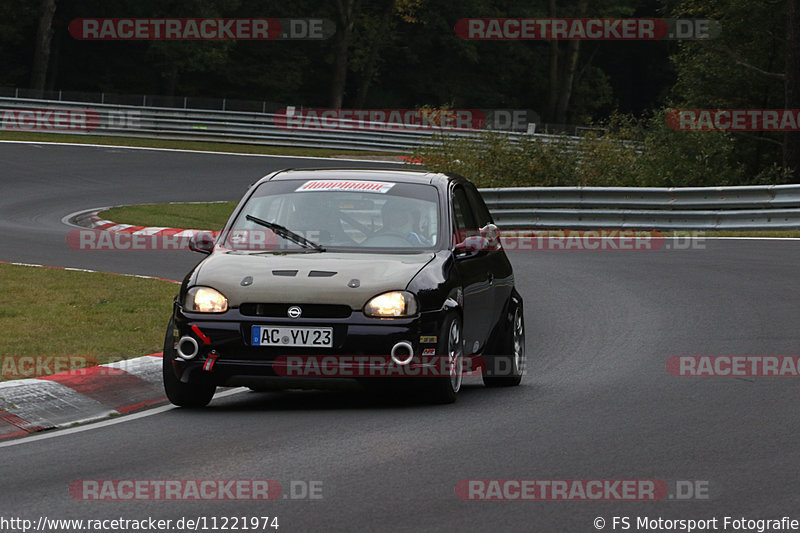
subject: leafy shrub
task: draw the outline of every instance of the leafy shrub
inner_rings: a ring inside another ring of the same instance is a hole
[[[632,186],[673,187],[787,183],[791,173],[778,165],[769,166],[753,177],[746,176],[743,164],[738,161],[734,136],[726,132],[700,131],[676,131],[669,128],[665,120],[666,110],[661,110],[649,118],[639,119],[626,115],[614,115],[604,124],[602,134],[592,131],[583,137],[553,136],[513,136],[499,132],[485,132],[475,138],[447,135],[436,137],[436,143],[419,148],[413,155],[433,170],[462,174],[481,187],[581,186]]]

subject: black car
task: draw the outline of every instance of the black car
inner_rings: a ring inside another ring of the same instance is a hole
[[[403,376],[437,402],[454,402],[466,370],[481,372],[485,386],[511,386],[520,384],[525,362],[523,300],[515,288],[512,267],[501,245],[498,230],[475,185],[460,176],[414,171],[320,169],[279,171],[262,178],[249,189],[216,240],[193,239],[191,249],[208,254],[186,277],[176,298],[164,345],[163,378],[168,400],[179,406],[204,406],[212,399],[216,386],[247,386],[254,389],[331,388],[353,384],[371,386],[403,383]]]

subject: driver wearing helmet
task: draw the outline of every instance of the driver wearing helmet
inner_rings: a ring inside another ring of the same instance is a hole
[[[401,236],[412,245],[430,246],[432,244],[429,239],[420,234],[418,226],[419,216],[419,211],[407,205],[401,199],[391,198],[387,200],[382,209],[383,226],[379,232],[387,234],[391,233]]]

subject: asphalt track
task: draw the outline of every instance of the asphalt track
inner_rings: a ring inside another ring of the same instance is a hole
[[[636,518],[719,519],[717,530],[723,532],[722,517],[799,518],[798,378],[684,378],[668,375],[664,363],[674,355],[797,355],[799,343],[797,266],[800,261],[800,241],[707,241],[703,250],[517,252],[510,255],[526,305],[528,374],[519,388],[489,391],[470,379],[455,405],[437,406],[349,393],[238,393],[215,399],[205,411],[163,409],[74,432],[65,430],[0,448],[0,517],[99,518],[278,516],[281,531],[596,531],[592,520],[603,516],[606,531],[613,530],[613,517],[629,516],[636,532]],[[348,166],[356,163],[137,150],[0,143],[0,259],[179,278],[198,258],[187,252],[82,252],[66,247],[63,216],[83,208],[126,203],[238,199],[247,185],[270,170],[290,166]],[[708,482],[708,499],[643,502],[476,502],[457,499],[455,485],[464,479],[665,479],[674,496],[676,480]],[[273,502],[99,502],[74,500],[67,490],[72,481],[84,479],[243,479],[275,479],[289,492],[290,481],[322,482],[322,499],[298,501],[282,498]]]

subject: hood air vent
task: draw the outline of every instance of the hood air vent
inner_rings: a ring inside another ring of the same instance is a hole
[[[334,276],[338,273],[336,272],[326,271],[310,270],[312,271],[309,271],[308,277],[330,277]]]

